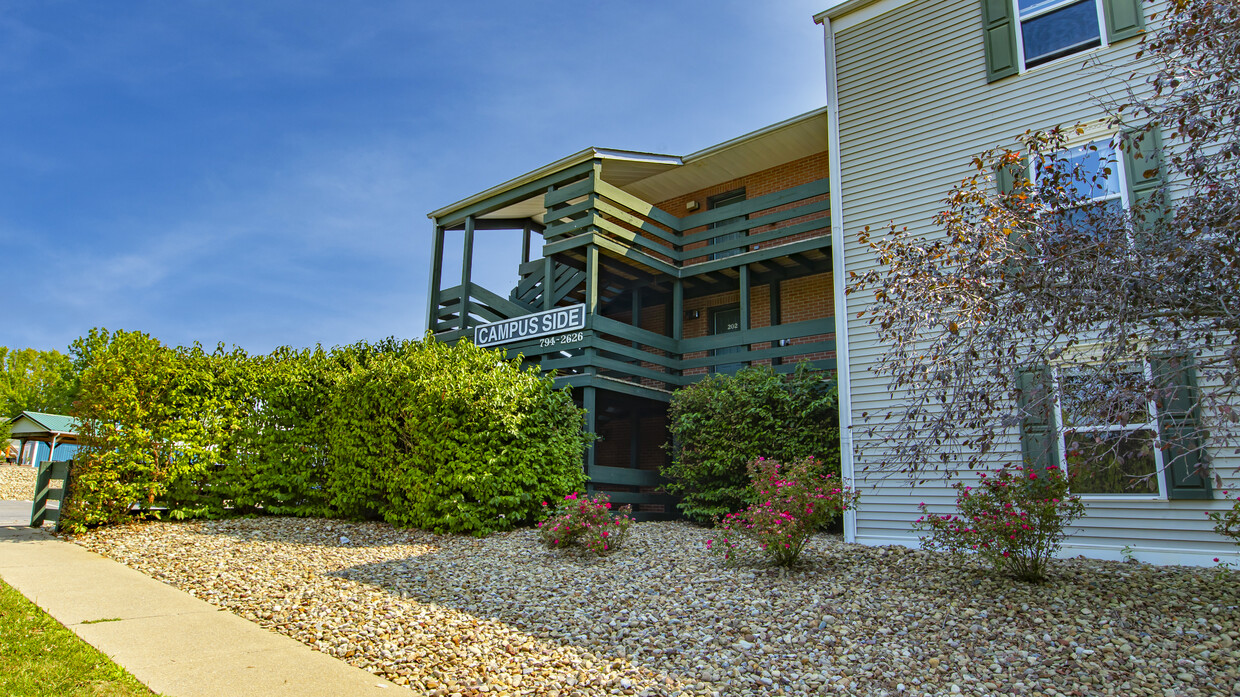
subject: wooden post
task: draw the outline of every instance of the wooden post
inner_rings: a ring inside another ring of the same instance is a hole
[[[592,317],[598,312],[599,280],[599,253],[598,246],[594,244],[589,244],[586,250],[586,266],[585,309],[587,317]],[[584,356],[588,359],[584,370],[587,375],[597,375],[599,369],[594,364],[594,360],[597,355],[597,349],[591,347],[584,350]]]
[[[743,331],[750,329],[750,277],[749,268],[748,264],[739,266],[739,281],[740,329]]]
[[[683,287],[683,282],[679,277],[673,280],[672,310],[673,322],[672,338],[678,342],[683,339],[684,308]]]
[[[592,386],[585,386],[583,390],[583,407],[586,412],[585,418],[586,422],[585,427],[588,432],[597,433],[597,389]],[[596,459],[595,446],[592,442],[586,451],[585,465],[585,472],[589,476],[595,467]]]
[[[471,291],[472,262],[475,224],[473,215],[467,217],[465,222],[461,288],[460,313],[460,329],[464,330],[468,329]]]
[[[632,291],[631,325],[639,329],[641,328],[641,313],[643,297],[642,288],[634,288]],[[640,348],[641,342],[634,340],[631,344],[633,348]]]
[[[639,468],[640,447],[639,432],[640,426],[641,412],[640,401],[632,407],[630,418],[630,467],[635,468]]]
[[[589,244],[586,251],[586,283],[585,302],[587,315],[592,315],[597,312],[599,289],[599,253],[598,246],[594,244]]]
[[[782,314],[781,295],[781,282],[778,280],[772,280],[769,285],[770,301],[770,327],[778,326],[782,323],[781,312]],[[782,365],[782,357],[775,357],[772,360],[772,366]],[[770,349],[779,346],[779,338],[770,342]]]
[[[521,263],[524,264],[530,262],[531,232],[531,222],[527,219],[524,224],[523,230]]]
[[[544,256],[544,270],[542,296],[542,308],[544,311],[553,309],[554,305],[553,297],[554,289],[554,269],[555,265],[551,255]],[[546,189],[548,194],[555,190],[555,186],[550,186]],[[545,235],[544,237],[544,250],[545,248]]]
[[[671,317],[671,336],[677,343],[678,352],[671,358],[682,359],[684,354],[679,352],[679,343],[683,338],[684,311],[683,282],[680,278],[675,278],[673,282],[671,305],[670,309]],[[682,375],[683,371],[669,368],[668,373],[674,375]]]
[[[427,331],[433,333],[437,331],[436,327],[438,323],[440,299],[440,293],[442,286],[443,252],[445,233],[444,227],[437,224],[434,227],[434,234],[428,296],[428,308]]]

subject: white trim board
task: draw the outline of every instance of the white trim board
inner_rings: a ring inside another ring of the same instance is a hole
[[[1175,548],[1138,544],[1133,544],[1127,548],[1134,559],[1141,562],[1159,565],[1179,565],[1203,567],[1214,567],[1218,565],[1213,559],[1240,565],[1240,552],[1220,552],[1213,550],[1197,548]],[[1069,538],[1054,557],[1060,559],[1068,559],[1079,556],[1094,560],[1109,561],[1125,561],[1125,545],[1073,544]],[[921,548],[917,537],[900,537],[881,535],[861,535],[856,538],[857,543],[868,546],[898,546],[913,549]]]
[[[814,16],[814,20],[827,26],[833,26],[835,31],[843,31],[850,28],[915,1],[910,0],[845,0],[831,3],[828,9]]]
[[[830,193],[833,283],[835,314],[837,383],[839,404],[841,464],[841,477],[846,486],[856,487],[852,427],[851,383],[850,376],[847,298],[845,293],[846,277],[843,212],[842,169],[840,152],[838,147],[840,128],[833,28],[830,19],[824,19],[824,46],[826,61],[826,76],[828,131],[828,170]],[[844,513],[845,542],[856,542],[857,516],[854,508]]]

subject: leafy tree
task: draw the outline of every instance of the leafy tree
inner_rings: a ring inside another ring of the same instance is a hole
[[[70,357],[55,350],[42,351],[30,348],[14,349],[0,346],[0,412],[5,416],[13,416],[23,411],[35,411],[47,413],[67,414],[76,390],[75,371]]]
[[[834,384],[804,363],[790,376],[782,376],[766,365],[740,369],[735,375],[717,374],[674,392],[669,408],[672,463],[663,469],[668,491],[683,497],[679,507],[691,519],[704,523],[745,508],[755,497],[747,471],[748,463],[762,457],[790,462],[814,456],[826,474],[839,474],[838,393]]]
[[[95,330],[73,344],[74,357],[82,367],[79,396],[71,412],[79,421],[82,446],[75,458],[74,491],[65,520],[71,527],[122,520],[133,503],[149,508],[162,498],[172,483],[199,472],[215,459],[221,424],[217,400],[212,400],[214,377],[198,346],[186,353],[171,349],[143,332]]]
[[[1120,131],[1119,145],[1135,165],[1127,171],[1135,196],[1128,211],[1096,198],[1119,175],[1114,165],[1087,167],[1082,163],[1098,154],[1067,147],[1082,126],[1023,135],[1016,148],[991,150],[974,159],[971,175],[951,191],[937,220],[943,235],[921,236],[893,226],[881,240],[867,229],[860,235],[881,261],[877,269],[851,277],[849,293],[872,292],[875,299],[867,313],[886,350],[874,370],[887,377],[898,400],[888,413],[864,415],[872,449],[862,453],[863,468],[904,471],[917,481],[938,468],[950,474],[958,461],[973,469],[1004,459],[1016,427],[1046,421],[1055,408],[1070,406],[1081,422],[1132,424],[1152,401],[1175,437],[1162,439],[1164,465],[1187,475],[1205,475],[1209,469],[1208,442],[1214,449],[1234,442],[1240,402],[1240,88],[1240,3],[1171,0],[1159,31],[1144,38],[1141,56],[1147,67],[1134,73],[1126,100],[1112,106],[1111,126]],[[1093,436],[1067,442],[1069,459],[1084,455],[1104,468],[1090,476],[1115,480],[1127,487],[1154,485],[1154,473],[1126,471],[1123,440]],[[1030,378],[1050,366],[1071,379],[1071,394],[1058,404],[1047,381]],[[1162,180],[1176,184],[1174,198]]]
[[[48,413],[67,414],[76,392],[76,375],[69,357],[55,350],[42,351],[30,348],[14,349],[0,346],[0,445],[7,443],[11,433],[11,426],[4,420],[25,411],[34,411]]]

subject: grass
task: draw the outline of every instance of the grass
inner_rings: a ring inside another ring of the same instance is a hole
[[[13,697],[41,697],[45,695],[105,697],[151,697],[152,692],[99,651],[87,644],[8,585],[0,580],[0,694]]]

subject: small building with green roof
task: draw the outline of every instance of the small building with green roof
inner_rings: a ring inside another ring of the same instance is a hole
[[[77,422],[72,416],[25,411],[8,420],[11,432],[10,439],[19,442],[17,464],[35,464],[41,461],[51,459],[70,459],[76,451],[79,443]]]

